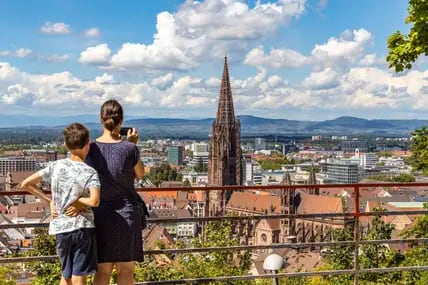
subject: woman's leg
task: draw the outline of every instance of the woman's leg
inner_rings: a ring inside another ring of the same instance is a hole
[[[110,283],[110,279],[111,275],[114,265],[114,263],[98,263],[98,270],[95,275],[93,284],[96,285],[107,285]]]
[[[132,262],[120,262],[116,263],[117,277],[117,284],[120,285],[130,285],[134,284],[134,280],[133,276],[135,269],[135,262],[131,261]]]
[[[72,285],[72,280],[71,278],[67,279],[66,279],[62,276],[60,281],[60,285]]]

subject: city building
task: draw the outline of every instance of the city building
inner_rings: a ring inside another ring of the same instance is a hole
[[[220,93],[216,118],[212,125],[212,129],[210,141],[208,172],[208,185],[241,185],[242,181],[241,172],[241,157],[240,134],[240,123],[239,119],[235,119],[234,108],[228,68],[227,57],[225,57]],[[209,215],[215,215],[221,212],[225,207],[229,194],[224,191],[211,191],[209,197]]]
[[[243,178],[243,182],[246,183],[250,182],[254,180],[254,173],[258,171],[261,171],[261,166],[257,161],[253,160],[252,160],[251,156],[246,156],[244,159],[244,163],[243,167],[244,169],[243,173],[244,177]]]
[[[361,166],[365,169],[372,169],[376,167],[377,159],[377,155],[374,153],[367,153],[363,154],[360,154],[360,166]]]
[[[193,167],[197,166],[200,162],[202,162],[206,172],[206,170],[208,165],[209,149],[209,145],[206,143],[199,142],[201,143],[195,143],[191,144],[190,149],[193,153],[192,158],[189,164],[189,166]]]
[[[345,160],[327,160],[327,162],[323,164],[322,168],[324,170],[329,182],[336,184],[348,184],[359,183],[360,177],[359,164],[353,161]]]
[[[181,221],[177,222],[171,221],[173,222],[167,222],[160,224],[167,230],[169,234],[178,238],[193,238],[196,234],[197,227],[196,226],[196,222],[190,221],[191,222],[185,221]],[[188,209],[154,209],[151,213],[151,217],[156,218],[188,218],[193,217]]]
[[[0,176],[5,176],[9,172],[22,172],[26,171],[29,172],[33,172],[37,170],[38,168],[38,163],[37,159],[27,159],[23,157],[10,157],[8,158],[0,158]]]
[[[169,146],[168,149],[168,163],[174,165],[181,165],[183,164],[183,160],[184,148],[183,146]]]
[[[367,152],[368,150],[368,143],[367,141],[351,140],[341,141],[341,151],[350,153],[348,152],[354,153],[357,148],[360,152]]]

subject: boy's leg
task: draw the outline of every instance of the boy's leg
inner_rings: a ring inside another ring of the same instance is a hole
[[[87,277],[86,275],[84,276],[77,276],[73,275],[71,279],[71,284],[74,285],[86,285],[86,281]]]
[[[56,250],[60,260],[61,266],[62,277],[59,285],[71,285],[72,269],[72,237],[71,233],[56,234]]]
[[[73,256],[72,277],[72,281],[73,285],[76,284],[86,284],[86,279],[88,275],[93,274],[97,271],[97,257],[96,244],[95,233],[94,229],[90,228],[83,228],[73,232]]]

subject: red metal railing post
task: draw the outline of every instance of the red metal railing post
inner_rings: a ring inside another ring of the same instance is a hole
[[[354,187],[354,204],[355,202],[354,209],[354,285],[358,285],[359,283],[359,247],[360,241],[359,220],[360,214],[359,201],[360,195],[359,191],[359,187],[358,185]]]

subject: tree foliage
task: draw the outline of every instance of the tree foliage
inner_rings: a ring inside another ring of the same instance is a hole
[[[373,175],[366,178],[370,180],[389,182],[399,182],[404,183],[415,182],[416,180],[416,178],[411,174],[405,173],[403,173],[397,176],[391,177],[387,175]]]
[[[59,284],[61,277],[61,267],[59,261],[44,261],[42,262],[34,262],[29,265],[30,270],[36,273],[36,278],[32,281],[32,285],[54,285]],[[35,235],[33,242],[34,249],[29,252],[29,256],[43,256],[56,255],[55,237],[48,234],[47,228],[36,228],[33,232]]]
[[[270,157],[258,160],[258,163],[260,163],[262,169],[268,169],[277,170],[281,169],[281,166],[287,164],[289,164],[289,162],[285,156],[278,155],[274,157]]]
[[[425,126],[412,132],[413,141],[410,148],[412,153],[412,157],[414,162],[413,167],[417,170],[421,170],[424,174],[428,175],[428,130]]]
[[[138,267],[136,271],[136,281],[179,279],[188,278],[196,278],[225,276],[242,275],[247,274],[250,266],[250,257],[248,251],[239,252],[238,251],[220,251],[192,254],[187,254],[177,255],[173,263],[162,265],[158,265],[153,262]],[[194,247],[205,247],[234,246],[239,245],[239,239],[233,236],[232,231],[232,225],[230,221],[224,221],[220,222],[210,222],[205,225],[204,232],[200,237],[195,238],[192,242]],[[237,281],[233,282],[227,282],[222,284],[248,284],[248,282],[242,282]]]
[[[408,15],[405,19],[405,23],[411,25],[410,31],[407,35],[397,31],[388,38],[388,46],[389,52],[387,59],[390,67],[394,68],[396,72],[400,72],[406,69],[411,69],[413,64],[421,54],[428,55],[428,1],[424,0],[409,0]]]
[[[8,265],[1,265],[0,268],[0,285],[16,285],[14,273],[16,270],[17,269],[12,266]]]
[[[158,186],[164,181],[181,181],[182,177],[182,175],[177,172],[177,169],[173,168],[171,168],[169,164],[165,163],[164,163],[159,166],[151,169],[149,174],[145,176],[150,179],[151,183],[152,182],[157,186]]]

